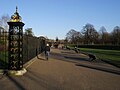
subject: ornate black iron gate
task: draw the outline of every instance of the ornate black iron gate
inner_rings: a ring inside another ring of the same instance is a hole
[[[8,64],[8,69],[13,70],[21,70],[23,67],[23,47],[22,49],[23,45],[23,28],[24,24],[21,20],[21,16],[19,14],[17,10],[17,6],[16,9],[16,13],[15,11],[14,15],[11,16],[11,19],[9,23],[8,21],[9,29],[9,50],[8,48],[9,54],[8,53],[9,57]]]
[[[0,27],[0,69],[2,65],[2,69],[3,68],[11,70],[21,70],[23,68],[23,64],[24,64],[29,61],[29,60],[33,58],[38,54],[39,54],[44,51],[43,50],[45,46],[45,38],[41,37],[43,38],[39,37],[39,38],[34,36],[30,36],[23,34],[23,29],[24,23],[21,22],[21,16],[20,18],[18,11],[17,13],[17,9],[16,7],[16,12],[12,16],[10,22],[8,22],[9,27],[9,31],[5,31],[4,28]]]
[[[23,44],[23,29],[22,29],[24,25],[24,23],[20,22],[8,22],[9,26],[9,60],[8,64],[9,62],[8,68],[11,70],[19,70],[23,68],[23,48],[22,50]]]

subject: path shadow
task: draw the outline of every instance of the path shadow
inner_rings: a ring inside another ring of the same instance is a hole
[[[24,76],[29,79],[30,79],[35,82],[36,82],[42,87],[47,89],[48,90],[57,90],[58,87],[57,87],[55,83],[54,84],[52,83],[57,81],[53,79],[55,78],[50,78],[49,76],[43,75],[39,73],[31,71],[32,70],[27,70],[28,72],[29,73]]]
[[[0,59],[0,69],[7,69],[8,67],[8,63]]]
[[[90,57],[85,57],[78,55],[74,54],[76,55],[72,54],[74,55],[67,54],[63,54],[57,53],[52,52],[51,55],[51,57],[59,60],[59,59],[64,61],[71,62],[75,63],[77,61],[81,61],[93,63],[105,63],[99,59],[97,59],[92,61],[88,58]]]
[[[37,59],[45,61],[49,61],[44,58],[43,59],[44,55],[45,57],[44,52],[42,53],[37,55]],[[41,56],[41,57],[40,58],[40,56]]]
[[[33,72],[28,71],[28,74],[25,75],[25,77],[33,81],[34,82],[39,83],[40,86],[44,88],[46,88],[47,84],[46,86],[47,82],[44,81],[46,80],[39,76],[35,76],[37,75],[32,73],[35,73]]]
[[[45,59],[38,56],[37,55],[37,59],[45,61],[49,61]]]
[[[15,84],[18,89],[22,90],[26,90],[16,79],[11,76],[7,74],[6,73],[7,78]]]
[[[61,51],[61,53],[65,54],[63,53],[68,54],[75,54],[75,52],[72,52],[68,51],[70,52],[66,51]]]
[[[87,58],[77,57],[65,56],[63,57],[65,58],[74,60],[73,59],[80,61],[91,61]]]
[[[39,57],[37,54],[37,59],[44,60],[46,59]]]
[[[85,57],[87,58],[82,57],[78,56],[80,57],[69,56],[65,56],[63,57],[71,60],[81,61],[94,63],[105,63],[99,59],[96,59],[91,61],[90,58]]]
[[[108,68],[100,67],[88,65],[82,64],[75,64],[76,66],[80,66],[88,68],[97,70],[106,72],[114,74],[120,75],[120,71],[113,69],[115,70]]]

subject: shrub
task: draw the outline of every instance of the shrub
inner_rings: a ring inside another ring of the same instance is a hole
[[[120,50],[120,45],[68,45],[71,47],[75,47],[75,46],[79,48],[88,48],[95,49],[99,49],[112,50]]]

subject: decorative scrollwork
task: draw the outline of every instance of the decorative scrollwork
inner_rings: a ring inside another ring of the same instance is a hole
[[[17,9],[18,9],[16,6],[16,13],[15,11],[14,15],[11,16],[11,18],[10,22],[8,22],[10,28],[9,29],[9,69],[17,70],[22,68],[23,66],[23,29],[24,23],[21,22],[21,20],[22,20],[20,15],[19,14]]]
[[[18,46],[18,42],[16,41],[11,41],[10,45],[14,47]]]

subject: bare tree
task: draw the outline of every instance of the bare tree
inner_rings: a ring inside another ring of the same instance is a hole
[[[8,24],[7,23],[10,19],[9,15],[3,15],[0,19],[0,26],[4,28],[4,30],[6,30],[7,32],[8,28]]]
[[[67,47],[68,41],[67,36],[64,40],[65,47],[66,45]]]
[[[32,28],[29,28],[25,29],[25,35],[32,36],[34,35],[33,30],[32,32]]]
[[[99,35],[98,32],[97,32],[92,24],[87,23],[84,27],[83,26],[82,32],[84,39],[84,43],[87,44],[94,44],[97,40]]]
[[[100,44],[104,44],[102,45],[106,44],[110,43],[109,42],[110,37],[108,36],[110,36],[105,27],[103,26],[102,26],[99,31],[99,34]]]
[[[112,38],[111,36],[112,40],[112,43],[118,45],[120,45],[120,27],[118,26],[114,27],[114,28],[112,32],[112,36],[111,34]]]
[[[6,43],[7,45],[8,40],[7,42],[8,35],[7,31],[8,33],[8,24],[7,23],[10,19],[9,15],[3,15],[0,19],[0,41]]]
[[[73,29],[71,29],[66,35],[66,37],[69,43],[70,42],[72,41],[72,38],[74,34],[76,31]]]
[[[66,35],[67,40],[72,43],[75,44],[80,43],[82,35],[81,34],[81,33],[73,29],[71,29]]]

